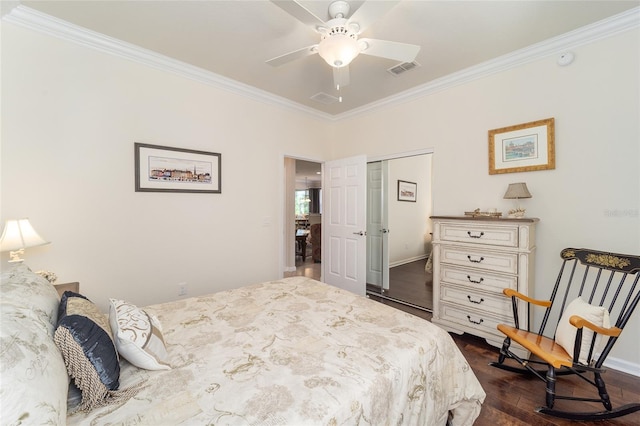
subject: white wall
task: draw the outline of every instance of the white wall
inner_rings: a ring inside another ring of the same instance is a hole
[[[275,248],[282,246],[283,196],[283,154],[322,159],[327,157],[326,144],[327,123],[299,113],[256,102],[216,88],[5,23],[2,27],[2,155],[1,218],[29,217],[36,230],[53,244],[26,250],[27,264],[35,270],[46,269],[57,272],[60,282],[80,281],[81,291],[105,310],[109,297],[123,298],[144,305],[176,299],[179,282],[187,282],[190,296],[281,277],[284,256]],[[134,191],[134,141],[222,153],[222,194],[144,193]],[[6,268],[7,254],[3,252],[0,264]]]
[[[304,115],[246,99],[222,90],[4,23],[2,30],[1,220],[26,216],[51,245],[27,250],[27,263],[34,269],[53,269],[63,281],[80,280],[82,291],[104,308],[108,297],[122,297],[134,303],[149,304],[177,298],[177,282],[188,282],[190,296],[278,277],[284,261],[276,245],[282,247],[283,187],[283,155],[320,160],[362,154],[372,157],[433,147],[433,205],[435,214],[457,214],[474,207],[497,207],[505,211],[512,205],[501,198],[509,182],[526,181],[534,197],[526,202],[529,216],[539,217],[535,296],[546,297],[558,267],[560,250],[565,246],[592,247],[624,253],[640,253],[640,138],[639,35],[637,29],[575,49],[576,61],[569,67],[559,68],[552,57],[406,103],[334,123],[321,122]],[[134,193],[133,145],[136,141],[222,153],[222,195]],[[557,170],[488,176],[487,130],[549,117],[556,117]],[[612,355],[640,366],[640,314],[636,313]],[[326,139],[342,141],[327,148]],[[1,255],[0,265],[6,265],[7,255]]]
[[[534,197],[522,202],[529,216],[538,217],[536,279],[533,295],[540,298],[548,297],[558,269],[560,250],[565,247],[589,247],[621,253],[640,254],[640,100],[639,31],[636,29],[575,49],[576,61],[568,67],[559,67],[552,57],[468,83],[397,106],[389,107],[337,123],[334,131],[352,144],[334,144],[334,157],[344,157],[360,153],[376,156],[433,147],[433,213],[440,215],[461,215],[469,209],[496,207],[505,213],[513,204],[502,197],[509,183],[525,181]],[[556,170],[494,175],[488,175],[488,130],[532,121],[555,116]],[[640,371],[640,312],[636,312],[614,349],[613,356],[635,364],[634,371]]]
[[[430,222],[429,217],[431,213],[431,154],[407,157],[389,160],[389,171],[388,188],[386,192],[388,196],[389,230],[389,263],[391,267],[426,257],[430,249]],[[398,180],[413,182],[417,184],[417,202],[397,201],[397,189]]]

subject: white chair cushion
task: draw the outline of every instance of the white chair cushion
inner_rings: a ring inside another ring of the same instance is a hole
[[[569,323],[570,316],[577,315],[594,324],[601,327],[606,328],[610,327],[610,323],[609,312],[603,307],[590,305],[579,296],[567,306],[557,326],[555,341],[560,345],[573,357],[573,354],[577,329]],[[579,356],[579,361],[584,364],[587,364],[587,359],[593,334],[593,331],[585,327],[583,330],[581,349]],[[594,350],[594,354],[600,352],[605,341],[602,335],[597,335]]]

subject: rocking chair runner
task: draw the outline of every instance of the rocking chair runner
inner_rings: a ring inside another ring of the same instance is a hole
[[[613,409],[602,375],[606,371],[601,367],[640,300],[640,257],[583,249],[565,248],[561,253],[563,262],[549,301],[536,300],[509,289],[502,291],[506,296],[511,297],[514,311],[515,327],[504,324],[498,325],[498,329],[506,335],[498,360],[490,365],[509,371],[532,374],[546,382],[546,407],[540,407],[535,411],[558,417],[576,420],[602,420],[626,415],[640,410],[640,403],[632,403]],[[599,398],[583,398],[555,395],[556,375],[576,374],[596,388]],[[538,333],[518,329],[517,303],[527,303],[529,311],[532,304],[546,308]],[[606,411],[590,412],[567,412],[553,409],[555,399],[565,399],[577,401],[602,402]],[[524,361],[509,349],[513,340],[531,352],[532,357]],[[544,335],[552,319],[558,321],[557,329],[548,331],[553,334],[553,339]],[[506,358],[513,359],[524,368],[504,364]],[[546,370],[536,370],[533,365],[546,365]],[[593,381],[589,376],[593,373]]]

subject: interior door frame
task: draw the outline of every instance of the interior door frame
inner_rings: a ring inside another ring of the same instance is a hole
[[[434,154],[434,148],[425,148],[427,149],[422,149],[389,154],[380,156],[367,157],[367,164],[371,163],[397,159],[416,156],[430,154]],[[382,266],[385,267],[386,265],[386,271],[383,271],[383,276],[386,272],[386,284],[388,290],[389,282],[389,270],[388,257],[389,259],[388,250],[388,243],[385,247],[383,244],[383,250],[387,251],[385,255],[387,260],[387,264]],[[433,199],[430,200],[431,206],[433,211]],[[388,193],[386,201],[388,202],[388,198],[389,194]],[[385,279],[383,279],[383,284],[385,284]],[[432,186],[433,188],[433,181]]]
[[[396,159],[401,158],[434,153],[434,148],[426,148],[422,149],[397,153],[388,154],[379,156],[367,156],[367,163],[379,161]]]

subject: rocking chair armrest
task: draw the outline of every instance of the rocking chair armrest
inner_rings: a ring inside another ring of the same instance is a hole
[[[586,327],[599,334],[610,336],[617,337],[621,334],[621,329],[617,327],[603,328],[598,326],[587,320],[583,318],[578,315],[574,315],[570,317],[569,321],[573,326],[577,328],[581,328]]]
[[[515,297],[520,299],[528,303],[529,303],[547,308],[551,306],[551,301],[534,299],[520,293],[510,288],[505,288],[502,293],[509,297]]]

